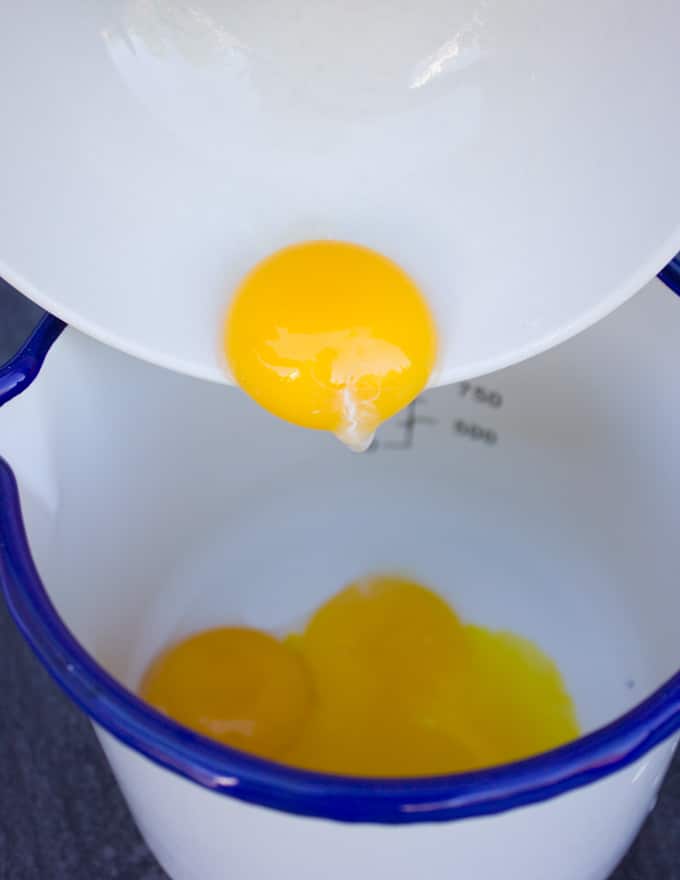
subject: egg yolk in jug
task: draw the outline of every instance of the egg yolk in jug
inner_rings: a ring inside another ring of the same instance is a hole
[[[556,665],[536,645],[518,636],[464,623],[445,601],[427,588],[401,577],[379,576],[351,584],[316,610],[302,630],[280,637],[241,627],[225,627],[196,634],[165,651],[152,663],[141,684],[140,695],[162,711],[191,728],[226,744],[297,767],[326,772],[381,777],[432,775],[466,771],[524,758],[562,744],[579,735],[575,709]]]
[[[293,744],[309,714],[312,702],[311,684],[303,660],[278,639],[258,630],[240,627],[210,629],[196,634],[160,655],[147,670],[141,689],[142,696],[164,713],[200,733],[232,746],[266,757],[272,757],[283,752]]]
[[[300,426],[333,432],[352,449],[360,452],[369,446],[377,426],[410,403],[426,385],[434,365],[437,347],[435,326],[427,304],[412,279],[391,260],[365,247],[338,241],[315,241],[288,247],[267,258],[250,272],[235,293],[224,327],[224,347],[228,365],[237,384],[266,410]]]

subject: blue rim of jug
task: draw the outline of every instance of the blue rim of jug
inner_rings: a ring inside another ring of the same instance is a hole
[[[21,631],[50,674],[91,719],[133,749],[162,766],[202,786],[243,801],[296,814],[343,821],[391,824],[456,820],[474,816],[491,815],[545,800],[596,781],[633,763],[680,729],[680,671],[632,710],[606,726],[557,749],[526,760],[484,770],[446,776],[389,780],[330,775],[298,770],[228,748],[192,732],[152,709],[108,674],[74,638],[52,604],[33,561],[24,525],[16,480],[9,465],[0,458],[0,578],[11,614]],[[0,370],[0,405],[24,390],[37,375],[48,352],[64,328],[64,323],[47,315],[12,361]],[[680,296],[680,257],[659,276]]]

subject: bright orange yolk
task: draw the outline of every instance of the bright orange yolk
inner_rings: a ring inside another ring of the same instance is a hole
[[[312,617],[302,633],[288,638],[305,660],[315,682],[317,698],[307,729],[285,760],[291,764],[313,770],[372,776],[416,776],[459,772],[515,760],[555,747],[579,735],[574,708],[556,665],[529,641],[508,633],[497,633],[463,623],[445,601],[421,585],[396,577],[375,577],[346,588],[322,606]]]
[[[299,655],[270,635],[253,629],[228,627],[205,631],[186,639],[163,653],[152,663],[141,684],[140,695],[156,708],[194,730],[228,745],[274,759],[294,746],[307,720],[312,700],[311,685],[306,668]]]
[[[446,602],[424,587],[400,577],[374,577],[349,586],[320,607],[302,630],[281,641],[253,630],[221,629],[197,635],[167,651],[152,666],[143,683],[142,695],[163,711],[192,728],[227,743],[301,768],[334,773],[381,777],[433,775],[460,772],[524,758],[559,745],[579,735],[574,707],[555,664],[529,641],[508,633],[494,632],[462,622]]]
[[[347,587],[318,610],[300,635],[289,637],[313,672],[318,700],[308,729],[286,760],[298,767],[357,775],[390,776],[425,775],[463,770],[474,763],[474,755],[459,738],[455,727],[444,727],[433,712],[440,704],[461,709],[459,692],[467,664],[464,627],[453,610],[436,594],[416,584],[395,577],[379,577]]]
[[[331,431],[353,449],[362,450],[368,446],[378,425],[410,403],[424,389],[434,365],[437,347],[435,325],[425,300],[410,277],[389,259],[365,247],[336,241],[316,241],[289,247],[270,256],[252,270],[237,290],[226,320],[224,338],[227,361],[237,384],[266,410],[300,426]]]

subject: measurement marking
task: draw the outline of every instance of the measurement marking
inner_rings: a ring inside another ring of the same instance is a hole
[[[481,385],[474,384],[468,381],[463,381],[459,385],[460,396],[468,399],[472,402],[489,406],[496,409],[502,407],[503,403],[503,396],[499,391],[491,389]]]
[[[498,434],[492,429],[483,427],[473,422],[468,422],[459,418],[453,421],[452,428],[454,433],[467,438],[473,441],[482,441],[489,445],[495,445],[498,441]]]
[[[430,416],[420,414],[417,408],[421,405],[427,403],[427,399],[423,396],[419,396],[406,408],[402,419],[395,423],[396,427],[402,430],[402,439],[398,441],[388,441],[381,443],[376,438],[368,451],[376,451],[380,448],[399,451],[411,449],[414,444],[416,428],[420,425],[436,425],[438,420]]]

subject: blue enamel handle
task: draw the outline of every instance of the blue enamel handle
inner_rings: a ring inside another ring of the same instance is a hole
[[[677,294],[680,295],[680,253],[659,273],[659,278],[672,290]]]
[[[0,367],[0,407],[21,393],[31,384],[38,374],[49,350],[66,326],[62,321],[47,313],[40,321],[27,340],[10,360]]]

